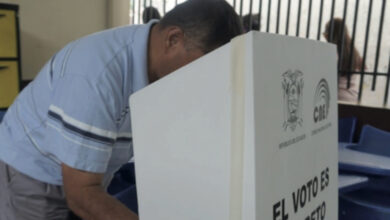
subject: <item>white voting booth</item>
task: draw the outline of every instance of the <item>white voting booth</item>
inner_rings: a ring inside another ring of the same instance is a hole
[[[134,94],[130,99],[140,220],[269,220],[334,220],[338,218],[337,109],[336,49],[334,45],[303,39],[255,32],[251,32],[234,39],[228,44],[208,54]]]

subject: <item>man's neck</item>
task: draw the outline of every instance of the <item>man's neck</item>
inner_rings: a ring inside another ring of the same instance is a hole
[[[153,72],[155,71],[153,68],[153,59],[154,57],[152,53],[153,49],[156,49],[156,38],[158,37],[159,31],[159,25],[157,22],[155,25],[154,23],[150,29],[148,40],[147,59],[147,71],[149,82],[149,84],[152,83],[158,79],[155,73]]]

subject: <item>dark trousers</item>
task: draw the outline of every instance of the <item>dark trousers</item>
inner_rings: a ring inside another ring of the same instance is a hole
[[[0,160],[0,219],[5,220],[76,220],[80,218],[71,213],[66,203],[64,191],[62,186],[48,184],[34,179],[18,171]]]

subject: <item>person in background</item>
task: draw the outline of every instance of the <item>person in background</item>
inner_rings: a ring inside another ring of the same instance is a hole
[[[340,101],[355,102],[357,101],[359,88],[357,75],[352,73],[350,80],[350,88],[347,88],[348,76],[347,72],[356,71],[361,71],[362,63],[362,59],[359,53],[355,47],[351,48],[351,38],[349,34],[347,26],[344,23],[343,19],[339,18],[333,18],[333,33],[331,30],[331,21],[328,21],[325,27],[324,36],[329,43],[336,44],[337,48],[338,58],[338,66],[340,67],[338,75],[339,79],[338,88],[338,98]],[[342,37],[343,28],[344,26],[344,34]]]
[[[144,25],[145,24],[149,22],[149,21],[153,19],[157,19],[160,20],[161,18],[161,17],[157,9],[157,8],[150,6],[151,7],[146,7],[144,10],[142,16]]]
[[[245,32],[250,32],[248,31],[255,30],[260,31],[260,25],[259,20],[260,22],[259,15],[260,14],[256,14],[252,15],[248,14],[242,18],[243,22],[243,24]],[[250,28],[250,18],[252,18],[252,25]]]
[[[128,100],[130,95],[200,57],[225,44],[243,32],[241,21],[232,7],[224,0],[187,0],[170,11],[159,21],[153,20],[145,25],[125,26],[96,33],[71,42],[53,56],[46,64],[31,83],[22,91],[8,110],[0,126],[0,220],[64,220],[69,218],[70,211],[85,220],[133,220],[138,219],[137,215],[107,193],[106,188],[116,170],[129,161],[133,154],[131,120]]]

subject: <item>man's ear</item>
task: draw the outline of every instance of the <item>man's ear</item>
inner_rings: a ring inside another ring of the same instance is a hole
[[[184,48],[184,33],[181,28],[180,28],[176,26],[169,26],[171,27],[167,27],[166,31],[165,44],[165,48],[166,52],[170,52],[172,50]]]

